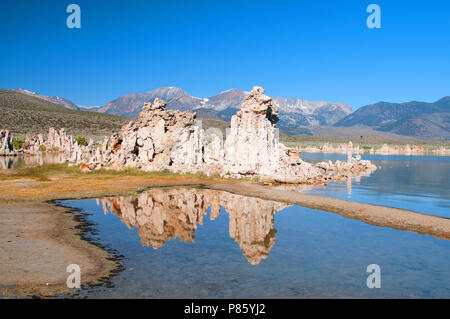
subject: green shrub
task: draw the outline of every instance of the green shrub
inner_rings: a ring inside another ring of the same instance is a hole
[[[40,145],[39,147],[39,151],[44,152],[46,151],[46,146],[44,145]]]
[[[88,144],[87,140],[84,137],[78,136],[75,139],[75,141],[79,144],[77,145],[83,146],[87,146]]]
[[[15,149],[18,150],[22,149],[25,143],[25,140],[23,139],[17,139],[13,141],[12,144]]]

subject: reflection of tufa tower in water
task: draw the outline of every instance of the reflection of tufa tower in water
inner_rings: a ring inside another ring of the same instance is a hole
[[[238,195],[220,191],[193,189],[174,189],[170,190],[153,190],[136,196],[109,198],[102,199],[103,208],[106,213],[110,212],[120,217],[129,228],[136,227],[143,246],[151,246],[155,249],[161,248],[169,240],[178,238],[187,243],[193,242],[198,225],[203,225],[203,216],[207,214],[207,208],[211,207],[210,217],[212,221],[220,215],[220,206],[225,208],[229,215],[229,233],[238,243],[247,259],[251,264],[256,265],[266,258],[275,243],[274,214],[287,205],[276,202]]]

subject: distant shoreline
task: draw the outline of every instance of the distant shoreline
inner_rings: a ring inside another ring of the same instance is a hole
[[[360,155],[369,155],[390,156],[394,155],[407,156],[450,156],[450,148],[441,147],[434,149],[427,149],[422,145],[399,145],[391,146],[383,143],[383,146],[375,148],[373,147],[369,149],[357,146],[349,150],[347,146],[349,144],[340,144],[335,147],[330,143],[326,143],[320,147],[312,146],[295,147],[295,149],[303,153],[320,153],[325,154],[346,155],[350,153]]]
[[[361,153],[357,155],[365,156],[369,155],[370,156],[408,156],[415,157],[413,156],[433,157],[446,157],[450,156],[450,154],[437,154],[433,153],[417,154],[375,154],[365,153]],[[301,154],[319,154],[328,155],[341,156],[345,157],[348,155],[344,153],[333,152],[335,153],[318,151],[306,150],[300,150]],[[307,161],[308,159],[307,157],[303,158],[302,156],[302,159]]]

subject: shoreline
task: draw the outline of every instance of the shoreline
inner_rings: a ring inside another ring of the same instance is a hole
[[[266,186],[253,182],[185,177],[143,177],[137,176],[103,177],[88,175],[75,178],[68,176],[55,176],[45,181],[37,181],[25,178],[4,180],[0,181],[0,238],[9,245],[0,247],[0,257],[3,269],[0,275],[0,296],[14,298],[39,296],[47,297],[69,293],[64,281],[67,279],[66,266],[71,263],[64,257],[73,256],[87,273],[82,272],[82,288],[102,284],[120,271],[120,263],[112,251],[108,251],[103,247],[84,236],[90,227],[75,209],[58,204],[55,200],[72,200],[135,194],[155,187],[199,187],[305,207],[333,213],[376,226],[385,227],[427,235],[442,239],[450,240],[450,219],[407,210],[361,203],[321,196],[309,195],[296,191],[279,189],[275,186]],[[51,281],[51,285],[42,284]]]
[[[0,298],[41,298],[62,296],[75,297],[85,288],[106,284],[122,267],[117,253],[102,246],[85,235],[91,231],[91,225],[84,219],[86,215],[71,208],[52,202],[37,203],[5,204],[0,205],[0,240],[5,243],[0,249],[0,260],[3,268],[0,274]],[[81,290],[67,289],[66,281],[69,274],[66,270],[69,264],[78,264],[81,269]]]
[[[428,157],[450,157],[450,150],[447,150],[446,153],[440,153],[436,152],[428,151],[424,153],[413,153],[409,154],[405,153],[372,153],[368,151],[360,152],[354,155],[369,156],[409,156],[413,157],[417,156]],[[337,155],[343,156],[347,156],[347,152],[325,152],[319,149],[311,148],[300,148],[298,149],[301,153],[312,154]]]

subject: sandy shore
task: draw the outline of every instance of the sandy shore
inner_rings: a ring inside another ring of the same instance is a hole
[[[0,180],[0,260],[0,294],[8,297],[47,296],[69,292],[65,283],[68,275],[66,268],[68,264],[76,263],[82,267],[82,284],[95,284],[107,277],[119,266],[116,261],[112,261],[108,252],[97,246],[81,238],[79,227],[81,223],[65,208],[46,202],[50,200],[62,199],[91,198],[135,193],[152,187],[175,186],[198,186],[247,196],[293,204],[334,213],[373,225],[424,234],[444,239],[450,240],[450,219],[399,209],[353,202],[337,199],[303,194],[298,191],[283,190],[250,182],[200,179],[182,177],[178,178],[154,178],[134,176],[126,177],[106,177],[86,176],[74,178],[69,176],[55,176],[49,181],[42,182],[30,179]]]
[[[85,286],[95,285],[108,278],[114,270],[121,266],[119,262],[108,259],[109,253],[99,247],[81,239],[80,235],[83,230],[78,228],[80,222],[76,220],[76,216],[65,208],[48,203],[24,203],[11,205],[0,205],[0,262],[1,266],[0,277],[0,296],[7,297],[44,297],[59,294],[74,293],[66,287],[66,281],[69,274],[65,271],[69,264],[78,264],[81,269],[81,283]]]

